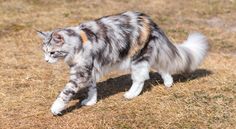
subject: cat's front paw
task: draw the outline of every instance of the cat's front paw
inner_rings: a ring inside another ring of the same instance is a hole
[[[58,98],[57,100],[56,98],[56,102],[55,100],[53,104],[51,107],[51,111],[53,115],[59,115],[63,114],[61,113],[64,109],[66,105],[66,104],[62,99]]]
[[[84,99],[81,103],[81,105],[90,106],[95,105],[97,101],[98,100],[95,100],[91,99],[93,100],[89,99]]]
[[[127,99],[132,99],[137,96],[139,96],[137,94],[127,91],[126,93],[125,91],[124,97]]]

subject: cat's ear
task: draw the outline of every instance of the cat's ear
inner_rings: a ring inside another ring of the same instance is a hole
[[[49,36],[49,32],[44,32],[36,30],[39,37],[43,39],[44,39]]]
[[[52,36],[55,42],[56,40],[56,43],[61,44],[65,43],[64,42],[64,38],[63,35],[57,32],[54,32]]]

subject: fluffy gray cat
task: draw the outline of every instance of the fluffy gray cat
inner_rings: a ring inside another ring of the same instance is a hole
[[[133,82],[132,87],[124,94],[124,98],[131,99],[139,95],[143,88],[145,80],[149,79],[149,72],[151,68],[157,71],[161,76],[166,87],[171,87],[173,80],[171,75],[177,73],[190,72],[196,69],[198,65],[202,62],[207,53],[208,47],[207,38],[199,33],[191,33],[185,42],[178,45],[172,44],[162,30],[145,14],[137,12],[127,12],[116,15],[106,16],[95,20],[86,22],[76,26],[58,29],[48,32],[38,32],[38,34],[43,40],[43,48],[45,56],[45,60],[50,63],[54,63],[63,58],[70,68],[70,79],[51,107],[51,112],[55,115],[59,115],[64,110],[66,105],[73,96],[81,89],[88,87],[88,98],[82,101],[82,105],[94,105],[97,101],[97,96],[96,81],[103,75],[112,70],[129,70],[131,73],[131,78]]]

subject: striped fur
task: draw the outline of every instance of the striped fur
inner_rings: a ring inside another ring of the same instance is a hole
[[[172,86],[173,80],[171,74],[186,72],[190,72],[196,69],[207,53],[208,46],[206,37],[198,33],[191,34],[183,44],[177,45],[172,44],[162,30],[145,14],[137,12],[126,12],[121,14],[103,17],[93,21],[89,21],[73,27],[69,27],[48,32],[38,32],[39,36],[43,38],[43,48],[45,55],[45,59],[47,62],[54,63],[59,59],[64,59],[66,63],[70,66],[70,80],[58,97],[50,109],[54,115],[59,115],[74,94],[76,94],[81,88],[89,87],[88,98],[81,103],[84,105],[92,105],[96,103],[97,99],[96,81],[104,74],[112,70],[128,70],[131,72],[131,76],[133,83],[129,91],[125,93],[124,98],[131,99],[139,95],[142,90],[145,80],[149,79],[149,72],[151,68],[159,72],[164,80],[164,84],[168,87]]]

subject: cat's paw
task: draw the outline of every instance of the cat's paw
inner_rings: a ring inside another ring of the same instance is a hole
[[[81,103],[81,105],[90,106],[95,105],[97,101],[98,100],[88,99],[84,99]]]
[[[57,100],[56,98],[56,102],[55,100],[53,104],[51,107],[51,111],[53,115],[59,115],[63,114],[61,113],[64,109],[66,105],[66,104],[62,99],[58,98]]]
[[[165,87],[169,87],[168,88],[172,86],[173,84],[173,79],[171,77],[170,79],[166,79],[164,82]]]
[[[173,84],[173,79],[171,75],[167,74],[168,75],[162,76],[164,83],[165,87],[169,87],[168,88],[172,86]]]
[[[139,96],[131,92],[125,92],[124,97],[127,99],[132,99],[136,97],[137,96]]]

